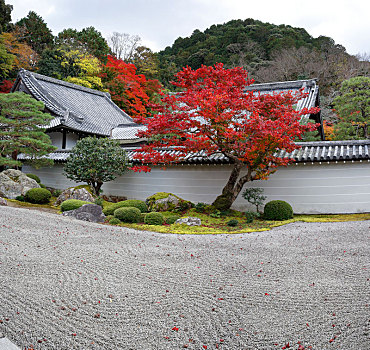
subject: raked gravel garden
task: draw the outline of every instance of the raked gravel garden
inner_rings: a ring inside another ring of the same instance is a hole
[[[328,222],[314,223],[295,222],[266,231],[239,234],[199,235],[179,235],[137,230],[126,227],[86,222],[50,213],[20,208],[0,207],[0,333],[22,349],[265,349],[370,349],[369,304],[369,221]]]

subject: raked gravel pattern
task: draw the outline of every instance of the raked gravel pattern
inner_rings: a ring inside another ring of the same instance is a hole
[[[53,214],[0,206],[0,333],[23,349],[172,349],[320,349],[370,349],[369,302],[369,221],[340,223],[294,223],[265,232],[233,235],[181,235],[134,231],[129,229],[84,222]]]

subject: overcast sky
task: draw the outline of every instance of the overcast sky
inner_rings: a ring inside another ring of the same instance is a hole
[[[317,37],[321,35],[332,37],[336,43],[345,46],[349,54],[370,53],[370,0],[365,0],[224,0],[4,0],[13,6],[12,18],[14,22],[23,17],[31,10],[41,15],[55,35],[65,28],[81,29],[92,25],[101,32],[107,38],[113,31],[138,35],[142,38],[142,43],[156,52],[172,44],[176,38],[190,36],[195,29],[204,30],[213,24],[221,24],[233,19],[242,19],[251,18],[275,24],[285,24],[306,29],[310,35]]]

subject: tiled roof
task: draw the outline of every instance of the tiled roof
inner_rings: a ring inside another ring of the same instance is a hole
[[[56,117],[50,124],[50,128],[62,125],[75,130],[88,133],[106,136],[110,136],[111,130],[121,124],[125,124],[131,126],[137,126],[130,117],[117,106],[112,101],[109,94],[45,76],[21,69],[11,92],[16,90],[20,81],[24,84],[30,94],[38,100],[44,102],[47,109]]]
[[[352,140],[350,141],[324,141],[306,142],[296,143],[301,146],[301,148],[290,153],[284,151],[275,153],[277,156],[282,157],[293,158],[297,163],[314,162],[352,161],[361,160],[370,160],[370,140]],[[201,151],[200,153],[186,156],[182,163],[189,164],[228,164],[230,163],[229,159],[220,153],[207,157],[202,156]],[[53,159],[57,162],[65,162],[69,155],[69,151],[57,151],[49,155],[51,159]],[[132,162],[137,148],[133,147],[125,147],[128,157]],[[175,150],[163,150],[164,153],[175,154]],[[22,156],[18,158],[22,160]]]
[[[303,92],[308,93],[307,97],[299,101],[296,107],[296,110],[301,110],[304,108],[310,108],[315,107],[316,100],[318,95],[319,89],[315,79],[308,80],[301,80],[293,81],[277,82],[257,84],[253,84],[244,89],[247,91],[254,91],[254,93],[265,94],[279,93],[283,92],[292,91],[293,93],[303,88]],[[307,118],[310,116],[304,116]]]
[[[136,135],[138,131],[146,130],[146,126],[140,125],[119,125],[119,126],[113,129],[111,133],[111,137],[112,139],[121,140],[130,140],[139,139]]]

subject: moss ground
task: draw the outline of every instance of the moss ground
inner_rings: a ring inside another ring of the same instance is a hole
[[[165,233],[188,234],[230,234],[254,232],[265,231],[270,230],[271,228],[280,226],[294,222],[332,222],[355,221],[370,220],[370,213],[364,214],[321,215],[296,215],[293,219],[282,221],[268,221],[261,219],[256,219],[251,223],[247,223],[245,218],[239,215],[227,216],[216,218],[211,217],[205,214],[197,213],[193,209],[181,215],[183,217],[187,217],[189,216],[201,218],[202,225],[189,227],[190,226],[176,224],[159,226],[142,224],[131,224],[121,223],[120,226],[133,228],[135,229]],[[239,221],[239,225],[235,227],[229,227],[226,223],[232,219],[235,219]],[[171,212],[164,212],[164,217],[174,215]]]
[[[53,206],[54,201],[55,203],[56,197],[51,197],[50,203],[46,204],[34,204],[26,202],[19,201],[14,199],[7,199],[8,205],[14,207],[21,207],[33,209],[38,209],[46,211],[55,212],[55,213],[59,211],[61,207],[57,206]]]
[[[256,219],[251,223],[247,223],[245,218],[241,212],[233,211],[230,215],[217,218],[201,213],[197,213],[193,208],[183,213],[178,213],[182,217],[197,217],[201,219],[202,225],[189,227],[190,226],[176,224],[168,225],[167,224],[159,226],[155,225],[149,225],[142,223],[133,224],[123,223],[118,224],[118,226],[134,228],[134,229],[164,233],[187,234],[233,234],[266,231],[276,227],[295,222],[333,222],[356,221],[370,220],[370,213],[358,214],[321,215],[295,215],[293,219],[282,221],[269,221],[261,219]],[[52,205],[57,198],[52,197],[49,204],[33,204],[10,199],[7,199],[10,206],[19,207],[27,207],[27,208],[52,212],[60,212],[60,207]],[[226,223],[232,219],[239,220],[239,225],[235,227],[229,227]],[[170,217],[176,213],[170,212],[162,212],[164,217]],[[112,203],[104,201],[103,204],[104,208]]]

